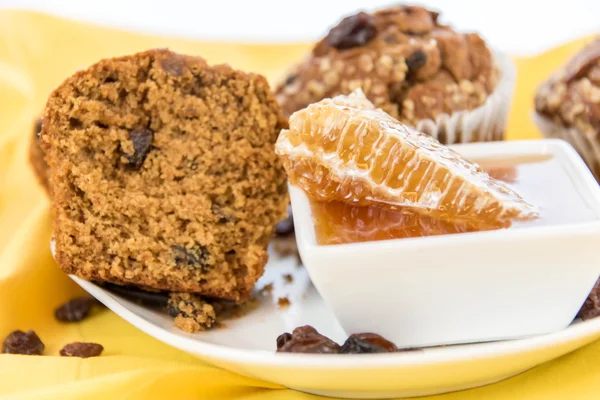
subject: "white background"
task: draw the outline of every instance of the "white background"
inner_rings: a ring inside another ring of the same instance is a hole
[[[161,33],[202,39],[256,42],[277,42],[313,40],[322,35],[343,15],[361,9],[371,9],[391,3],[389,1],[349,0],[336,1],[316,0],[237,0],[202,0],[198,1],[168,0],[155,1],[149,0],[0,0],[0,7],[35,9],[82,20],[147,32]],[[492,1],[478,0],[420,1],[420,3],[443,11],[442,21],[451,23],[460,30],[478,31],[497,49],[515,54],[532,54],[585,34],[600,33],[600,0],[571,0],[567,1],[545,0],[496,0]]]

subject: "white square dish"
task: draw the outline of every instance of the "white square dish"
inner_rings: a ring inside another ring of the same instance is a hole
[[[369,332],[377,333],[392,341],[399,347],[416,347],[510,339],[562,330],[571,323],[600,274],[600,257],[597,249],[600,242],[600,188],[578,154],[565,142],[558,140],[537,140],[460,145],[452,147],[468,159],[488,159],[548,155],[559,161],[585,206],[592,210],[594,217],[586,221],[480,232],[335,245],[321,245],[317,243],[310,201],[301,189],[291,186],[290,191],[298,246],[303,261],[315,286],[334,313],[346,333]]]

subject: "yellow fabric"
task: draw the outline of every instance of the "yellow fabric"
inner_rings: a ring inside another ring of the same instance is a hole
[[[169,47],[180,52],[202,55],[213,63],[227,62],[245,70],[263,73],[273,80],[279,76],[290,61],[298,60],[308,48],[307,44],[267,45],[206,43],[137,34],[97,27],[30,12],[0,11],[0,188],[0,339],[15,329],[34,329],[46,343],[46,357],[0,355],[0,399],[149,399],[153,398],[292,399],[317,398],[271,384],[244,377],[212,367],[196,358],[169,347],[140,332],[110,312],[99,312],[81,324],[60,325],[53,320],[52,309],[81,290],[54,266],[48,248],[50,229],[49,205],[26,163],[27,146],[32,134],[31,125],[52,88],[78,68],[86,66],[104,57],[125,54],[153,47]],[[597,398],[600,388],[600,341],[578,351],[501,383],[473,390],[433,397],[437,399],[523,398],[532,399],[570,399]],[[517,93],[509,124],[509,139],[536,138],[539,134],[530,120],[534,88],[590,38],[585,38],[536,57],[516,60],[519,71]],[[99,342],[106,350],[101,357],[89,359],[60,358],[56,356],[62,345],[75,340]]]

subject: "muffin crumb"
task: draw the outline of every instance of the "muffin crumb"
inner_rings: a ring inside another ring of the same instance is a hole
[[[211,328],[216,323],[216,314],[213,306],[197,295],[188,293],[171,293],[168,303],[168,313],[175,318],[174,322],[176,326],[186,332],[193,333]]]
[[[260,291],[260,292],[263,296],[267,295],[271,293],[274,287],[273,283],[267,283]]]
[[[278,304],[279,308],[286,308],[290,306],[291,304],[290,300],[286,297],[279,297],[278,300]]]

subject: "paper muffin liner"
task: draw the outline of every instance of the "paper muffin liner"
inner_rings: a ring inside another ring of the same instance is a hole
[[[497,141],[503,140],[516,80],[516,68],[513,62],[502,54],[494,53],[494,61],[500,71],[501,76],[496,88],[488,97],[484,104],[472,110],[457,111],[451,114],[443,114],[436,117],[435,121],[431,119],[420,120],[415,128],[420,131],[428,134],[444,144],[453,144],[475,142]]]
[[[572,127],[567,127],[552,120],[534,111],[533,116],[534,122],[545,138],[553,138],[562,139],[568,142],[580,155],[598,182],[600,182],[600,139],[598,133],[592,136]]]

